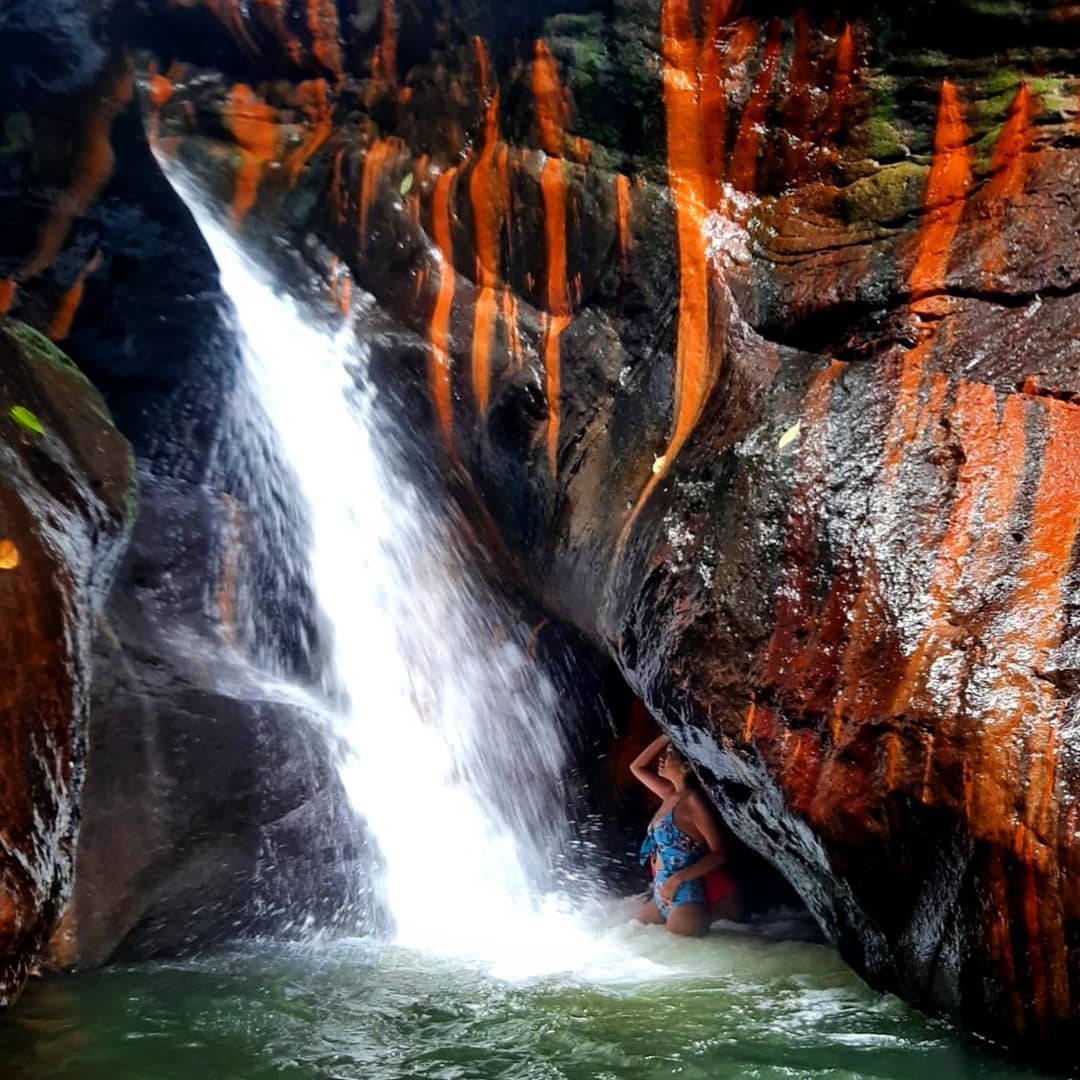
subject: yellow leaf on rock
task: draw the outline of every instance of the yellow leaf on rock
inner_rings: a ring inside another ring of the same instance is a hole
[[[20,558],[18,550],[11,540],[0,540],[0,570],[14,570],[19,564]]]
[[[801,422],[797,422],[787,429],[779,440],[777,449],[782,450],[791,443],[799,436],[801,428]]]

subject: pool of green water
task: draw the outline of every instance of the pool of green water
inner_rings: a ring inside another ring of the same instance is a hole
[[[6,1080],[310,1080],[494,1080],[650,1080],[654,1078],[895,1078],[1036,1076],[991,1055],[944,1024],[926,1020],[896,999],[870,991],[825,947],[722,932],[692,943],[637,924],[620,929],[607,944],[626,953],[626,964],[507,982],[482,966],[359,939],[298,946],[262,943],[196,962],[142,964],[32,983],[14,1014],[0,1019],[0,1075]]]

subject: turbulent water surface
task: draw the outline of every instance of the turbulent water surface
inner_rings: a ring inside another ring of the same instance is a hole
[[[274,1077],[313,1080],[487,1080],[645,1080],[649,1078],[801,1077],[980,1078],[1033,1076],[991,1057],[946,1027],[924,1019],[894,998],[870,992],[824,947],[719,933],[701,942],[677,941],[661,930],[629,924],[601,935],[611,954],[625,961],[602,972],[511,981],[497,979],[484,969],[394,946],[354,940],[312,947],[256,946],[215,960],[124,968],[32,985],[15,1016],[0,1022],[0,1058],[6,1080],[258,1080]]]

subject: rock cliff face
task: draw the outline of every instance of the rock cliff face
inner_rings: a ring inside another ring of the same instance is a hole
[[[1077,535],[1080,525],[1077,196],[1080,14],[1066,3],[863,5],[671,0],[470,4],[198,0],[152,3],[113,7],[104,38],[151,48],[141,83],[150,141],[196,175],[253,243],[280,235],[320,276],[328,306],[370,295],[385,338],[379,378],[397,390],[539,599],[601,644],[694,758],[729,823],[792,880],[847,959],[873,983],[1031,1053],[1069,1062],[1080,1017],[1080,894],[1076,886]],[[73,349],[84,329],[77,302],[56,299],[43,256],[23,265],[14,304],[56,332],[68,302]],[[86,293],[113,272],[85,261]],[[104,91],[90,133],[118,98]]]
[[[134,479],[128,445],[114,429],[99,395],[60,352],[26,324],[0,317],[0,613],[5,630],[0,640],[2,730],[0,739],[0,1006],[16,998],[29,971],[40,959],[70,894],[84,765],[93,621],[104,600],[134,512]]]

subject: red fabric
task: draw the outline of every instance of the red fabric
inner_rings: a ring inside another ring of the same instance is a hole
[[[705,875],[704,880],[707,902],[712,904],[730,897],[735,893],[736,889],[735,883],[723,868],[719,868]]]

